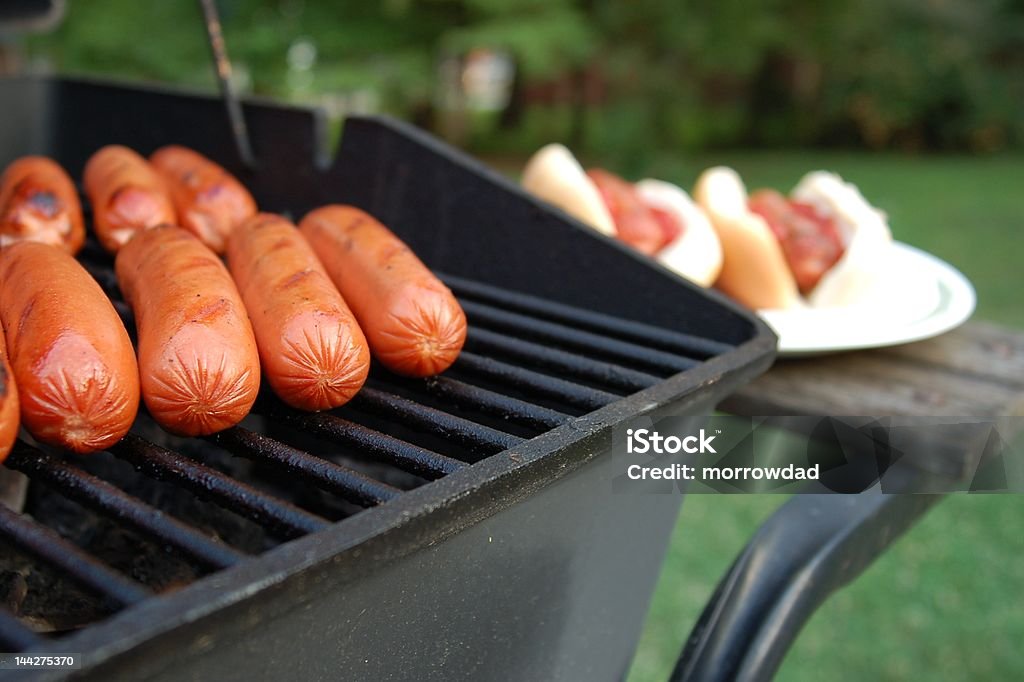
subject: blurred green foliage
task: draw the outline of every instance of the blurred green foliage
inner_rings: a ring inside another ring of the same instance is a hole
[[[505,49],[514,56],[520,73],[511,112],[475,113],[463,142],[492,154],[509,154],[511,172],[521,169],[522,155],[551,140],[571,141],[583,157],[633,177],[652,175],[690,186],[703,166],[724,162],[739,169],[752,186],[788,187],[809,168],[838,168],[890,214],[896,238],[916,244],[958,265],[979,290],[979,317],[1024,326],[1019,290],[1019,215],[1020,157],[870,155],[831,151],[750,152],[751,147],[824,146],[922,150],[991,151],[1024,145],[1024,0],[762,0],[384,0],[379,3],[300,0],[219,0],[228,47],[252,92],[301,102],[320,103],[325,95],[372,89],[381,110],[435,124],[440,60],[480,47]],[[805,628],[781,670],[780,679],[1020,679],[1024,673],[1019,647],[1024,627],[1018,596],[1024,586],[1020,549],[1020,496],[961,496],[944,502],[861,579],[828,603]],[[102,74],[214,88],[198,3],[70,0],[67,19],[55,33],[29,40],[28,54],[65,72]],[[763,517],[785,500],[778,496],[693,496],[686,502],[630,680],[665,680],[681,643],[729,563]],[[306,72],[289,66],[289,51],[305,41],[316,47],[315,65]],[[715,152],[689,156],[678,152],[711,148]]]
[[[1024,142],[1024,0],[769,0],[757,3],[734,0],[388,0],[378,3],[300,0],[219,0],[227,41],[253,92],[313,103],[324,94],[371,90],[378,109],[435,124],[440,58],[479,48],[504,49],[514,57],[518,70],[511,115],[477,116],[461,141],[483,151],[528,151],[551,139],[566,139],[582,150],[598,150],[629,166],[649,150],[798,145],[867,146],[871,148],[997,150]],[[197,2],[138,3],[131,0],[79,0],[68,3],[67,19],[55,33],[30,40],[30,55],[47,58],[62,71],[110,74],[194,85],[213,85]],[[315,64],[306,72],[289,65],[289,50],[299,42],[316,47]]]

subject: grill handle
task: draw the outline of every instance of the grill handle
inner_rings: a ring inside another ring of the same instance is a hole
[[[231,79],[232,67],[227,51],[218,11],[215,0],[199,0],[203,13],[215,74],[227,113],[234,142],[241,161],[250,169],[254,167],[255,161],[248,130],[236,87]]]
[[[755,534],[718,585],[684,645],[670,681],[737,682],[771,681],[802,627],[831,594],[854,580],[943,496],[936,494],[891,494],[870,490],[856,495],[832,494],[797,494],[776,511]],[[910,475],[932,477],[920,471]],[[920,489],[920,483],[912,483],[910,489]]]

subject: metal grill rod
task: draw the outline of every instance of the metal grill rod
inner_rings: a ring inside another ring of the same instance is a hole
[[[355,470],[326,460],[273,439],[240,427],[233,427],[210,437],[211,441],[224,447],[234,454],[276,466],[321,488],[362,506],[372,506],[384,503],[398,496],[402,491],[397,488],[375,480]]]
[[[471,323],[484,325],[510,334],[523,335],[580,350],[586,353],[610,357],[631,366],[641,365],[668,374],[684,371],[698,365],[698,361],[675,354],[600,335],[575,328],[494,307],[474,301],[462,300],[461,305]]]
[[[433,480],[464,468],[465,464],[454,459],[406,442],[389,435],[331,414],[319,413],[304,413],[279,408],[269,412],[272,416],[305,431],[326,437],[333,441],[358,449],[359,453],[380,459],[408,472]]]
[[[174,547],[211,568],[219,569],[228,567],[244,559],[245,555],[222,543],[218,543],[189,526],[129,495],[107,482],[92,475],[67,462],[56,459],[19,441],[4,464],[58,490],[68,498],[127,523],[146,534]]]
[[[599,361],[574,353],[497,333],[483,328],[471,327],[468,331],[466,348],[479,352],[497,354],[540,367],[554,370],[625,392],[632,392],[644,389],[660,381],[656,376],[607,362]]]
[[[459,296],[493,304],[499,307],[543,317],[602,334],[610,334],[646,345],[652,345],[681,354],[704,359],[727,352],[733,348],[729,344],[689,334],[669,330],[645,323],[629,320],[560,303],[447,274],[436,273]]]
[[[0,504],[0,535],[17,547],[59,570],[83,586],[109,599],[123,607],[137,603],[152,595],[148,589],[116,572],[92,557],[51,529],[12,511]]]
[[[468,448],[477,455],[486,456],[515,446],[521,443],[524,439],[415,402],[402,397],[373,388],[364,386],[351,402],[354,407],[399,420],[411,427],[451,440]]]
[[[308,512],[182,455],[162,448],[130,433],[108,451],[130,463],[143,473],[155,479],[174,483],[202,498],[256,522],[279,536],[290,539],[327,528],[330,524],[328,520]]]
[[[420,384],[428,393],[448,401],[454,405],[499,417],[508,421],[533,428],[541,432],[557,427],[569,420],[570,416],[558,411],[504,395],[500,393],[466,383],[444,376],[438,376],[422,380]]]
[[[462,351],[454,366],[460,370],[492,380],[540,396],[560,401],[571,406],[588,410],[595,410],[617,400],[619,396],[554,377],[465,351]]]

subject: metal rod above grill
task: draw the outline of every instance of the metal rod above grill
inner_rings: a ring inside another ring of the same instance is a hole
[[[19,441],[4,464],[49,485],[75,501],[128,524],[162,542],[172,546],[210,568],[226,568],[244,559],[246,555],[224,544],[215,541],[189,526],[129,495],[107,482],[92,475],[67,462],[59,460]]]
[[[51,529],[12,511],[0,504],[0,536],[9,541],[15,546],[61,571],[84,587],[109,599],[123,607],[142,601],[151,594],[148,589],[116,572],[68,541]]]
[[[727,352],[732,349],[731,345],[711,339],[666,329],[635,321],[616,317],[513,291],[447,274],[437,273],[457,295],[516,311],[546,318],[603,334],[608,334],[631,340],[647,346],[654,346],[680,354],[704,359]]]
[[[411,427],[449,439],[466,447],[482,457],[513,447],[525,439],[491,428],[371,387],[364,387],[351,403],[354,407],[396,419]]]
[[[172,482],[185,488],[194,494],[253,521],[282,537],[293,538],[323,529],[331,525],[328,520],[308,512],[182,455],[157,446],[133,434],[128,434],[123,440],[109,449],[112,454],[132,464],[143,473],[158,480]]]
[[[603,336],[576,328],[526,315],[512,312],[474,301],[462,300],[461,304],[471,323],[479,324],[513,334],[523,335],[601,356],[609,357],[632,366],[643,366],[668,375],[687,370],[700,363],[696,360],[631,342]]]

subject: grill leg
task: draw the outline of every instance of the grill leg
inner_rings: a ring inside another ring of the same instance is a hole
[[[721,581],[686,642],[671,678],[673,682],[694,680],[751,682],[771,679],[803,625],[828,596],[860,575],[888,546],[944,496],[936,494],[884,494],[868,491],[857,495],[829,494],[796,494],[763,524]],[[910,476],[927,476],[922,472],[912,472]]]

